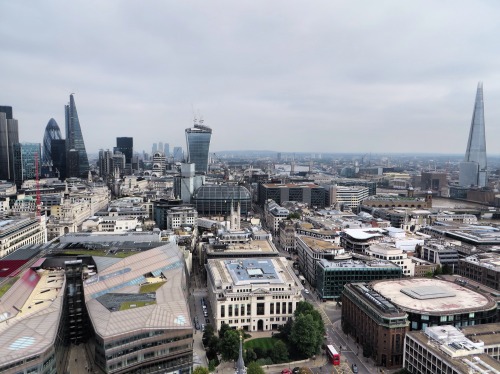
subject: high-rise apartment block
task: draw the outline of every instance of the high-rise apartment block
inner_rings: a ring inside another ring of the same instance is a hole
[[[485,187],[487,183],[487,162],[486,151],[485,128],[484,112],[483,93],[483,83],[479,82],[477,90],[473,114],[464,161],[460,163],[459,184],[464,187],[476,186]]]
[[[199,123],[195,122],[194,127],[185,129],[188,159],[188,163],[195,163],[195,173],[207,173],[208,169],[209,149],[212,129],[203,125],[203,121],[200,119]]]
[[[0,180],[14,180],[14,178],[13,145],[19,142],[18,127],[18,121],[13,118],[13,114],[12,107],[8,106],[0,106]]]
[[[73,94],[70,94],[70,103],[65,106],[65,111],[66,143],[66,148],[68,160],[71,158],[70,163],[73,166],[72,171],[69,176],[73,176],[86,177],[89,170],[89,165],[88,158],[85,146],[74,99]],[[76,150],[78,154],[78,158],[74,153],[69,154],[71,150]],[[76,171],[78,171],[78,175],[72,175]],[[75,166],[74,162],[78,163],[77,167]]]

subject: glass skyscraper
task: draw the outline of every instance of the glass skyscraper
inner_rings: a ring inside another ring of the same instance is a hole
[[[195,163],[195,173],[207,173],[208,169],[209,148],[212,131],[212,129],[202,124],[201,120],[199,124],[195,122],[194,127],[185,130],[186,135],[187,151],[188,163]]]
[[[0,106],[0,180],[7,180],[14,181],[13,145],[19,142],[18,125],[18,121],[13,118],[13,114],[12,107],[8,106]]]
[[[66,150],[68,157],[70,151],[74,149],[78,152],[78,156],[77,160],[78,164],[78,177],[86,177],[89,170],[89,164],[79,120],[73,95],[72,93],[70,96],[70,103],[65,106]],[[72,160],[76,160],[76,158],[72,156]],[[73,174],[68,176],[74,176]]]
[[[61,134],[60,129],[56,121],[52,117],[48,123],[45,129],[43,141],[42,165],[52,166],[53,162],[52,154],[51,149],[52,140],[59,139],[63,139]]]
[[[40,162],[41,151],[41,147],[40,143],[16,143],[13,148],[14,150],[14,179],[17,186],[20,187],[24,180],[35,179],[36,175],[35,158],[35,154],[38,158],[38,162],[39,174],[41,165]]]
[[[481,81],[478,84],[474,108],[469,135],[464,161],[460,163],[459,184],[464,187],[476,186],[483,187],[487,185],[487,162],[486,151],[485,128],[484,112],[483,91],[483,85]]]

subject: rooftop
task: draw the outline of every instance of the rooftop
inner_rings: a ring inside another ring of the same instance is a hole
[[[414,278],[408,279],[389,280],[385,280],[372,282],[373,289],[385,297],[391,299],[393,303],[405,310],[419,313],[438,314],[446,313],[444,314],[462,313],[468,311],[488,310],[496,307],[496,303],[489,297],[464,287],[456,283],[447,281],[429,278]]]
[[[343,251],[342,247],[330,241],[319,239],[304,235],[297,235],[311,250],[318,252],[337,252],[341,250]]]

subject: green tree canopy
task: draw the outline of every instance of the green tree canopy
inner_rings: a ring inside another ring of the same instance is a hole
[[[274,345],[270,352],[271,354],[270,356],[274,363],[276,363],[289,362],[288,349],[285,343],[281,340],[277,340]]]
[[[222,323],[219,332],[219,337],[221,340],[224,336],[226,331],[231,330],[231,328],[228,324],[224,323]]]
[[[219,341],[219,351],[224,361],[228,361],[237,360],[239,353],[239,346],[240,336],[238,332],[234,330],[230,329],[225,331],[224,335]]]
[[[259,365],[255,362],[252,362],[248,364],[247,369],[247,374],[265,374],[265,373],[261,366]]]
[[[209,374],[209,372],[208,368],[200,366],[197,367],[193,370],[193,374]]]
[[[311,357],[319,351],[322,335],[318,322],[313,318],[312,314],[299,314],[296,318],[292,328],[291,337],[290,335],[291,341],[294,345],[298,353],[306,357]]]

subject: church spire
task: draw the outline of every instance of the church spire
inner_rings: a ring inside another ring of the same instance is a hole
[[[246,374],[246,369],[245,364],[243,358],[242,338],[242,336],[241,331],[240,333],[240,339],[239,352],[239,356],[237,361],[236,370],[236,374]]]

